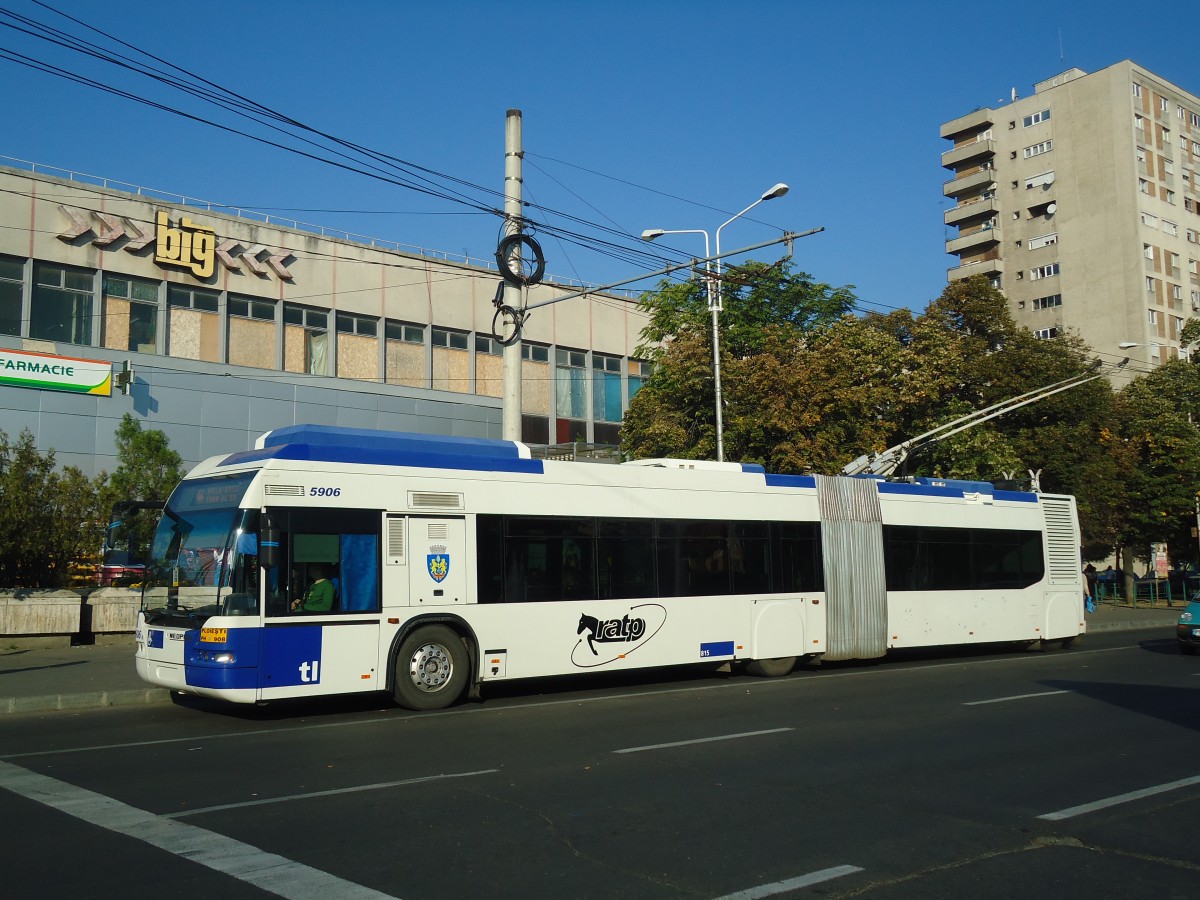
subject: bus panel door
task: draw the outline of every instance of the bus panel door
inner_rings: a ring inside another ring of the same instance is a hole
[[[465,546],[465,521],[461,518],[422,518],[414,517],[409,519],[409,539],[411,552],[409,558],[410,585],[409,604],[415,607],[466,604],[467,564]]]

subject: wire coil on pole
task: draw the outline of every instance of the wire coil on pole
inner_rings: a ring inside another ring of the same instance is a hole
[[[540,283],[545,272],[545,262],[544,255],[539,243],[532,236],[522,233],[515,233],[502,238],[497,247],[495,257],[501,276],[509,283],[520,287]],[[525,255],[514,255],[513,251],[522,245],[527,248],[532,257],[531,265],[527,263]]]

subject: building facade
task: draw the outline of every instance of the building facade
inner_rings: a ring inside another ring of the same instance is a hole
[[[949,282],[982,273],[1008,297],[1015,320],[1046,339],[1067,330],[1077,334],[1106,359],[1122,353],[1143,364],[1157,365],[1180,354],[1180,330],[1189,317],[1200,314],[1200,184],[1200,99],[1128,60],[1089,75],[1076,67],[1034,86],[1034,94],[995,109],[978,109],[941,125],[940,135],[953,145],[942,154],[942,165],[954,174],[944,185],[944,195],[954,203],[945,213],[946,226],[953,228],[945,247],[958,261],[948,272]]]
[[[501,436],[502,348],[492,336],[493,299],[500,277],[494,265],[376,241],[112,183],[1,159],[0,220],[0,427],[12,441],[28,427],[40,449],[91,474],[114,467],[113,429],[125,412],[164,432],[189,465],[211,455],[247,449],[264,430],[305,422],[494,438]],[[632,355],[646,319],[629,296],[594,294],[541,308],[526,323],[522,346],[522,439],[532,444],[618,443],[621,418],[649,369]],[[90,367],[112,365],[115,383],[131,368],[127,393],[99,382],[86,388],[56,383],[35,373]],[[529,289],[531,305],[579,289],[549,279]]]

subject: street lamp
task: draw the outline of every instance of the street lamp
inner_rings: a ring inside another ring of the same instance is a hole
[[[717,452],[717,461],[724,462],[722,396],[719,351],[719,314],[722,309],[720,231],[727,225],[744,215],[760,203],[785,195],[790,188],[785,183],[777,183],[746,208],[718,226],[715,236],[716,256],[716,273],[714,279],[708,232],[700,229],[678,230],[650,229],[643,232],[641,236],[644,240],[650,241],[667,234],[695,233],[705,235],[706,279],[708,290],[708,305],[712,319],[712,333]]]

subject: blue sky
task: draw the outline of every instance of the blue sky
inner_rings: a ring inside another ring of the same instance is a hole
[[[637,234],[648,228],[712,230],[778,181],[791,185],[788,195],[761,205],[721,233],[725,251],[820,225],[826,231],[796,243],[797,267],[833,284],[854,284],[865,308],[924,307],[945,285],[944,240],[940,122],[1032,91],[1032,84],[1075,65],[1091,73],[1128,57],[1192,93],[1200,93],[1200,57],[1188,47],[1196,16],[1191,3],[1165,2],[1135,9],[1124,3],[1013,2],[1000,6],[886,2],[588,2],[458,3],[277,0],[191,4],[48,0],[49,6],[307,125],[487,190],[446,182],[484,206],[500,206],[503,171],[505,111],[523,110],[526,198],[555,212],[530,214],[581,234],[638,248]],[[6,87],[1,155],[392,240],[486,259],[494,250],[500,223],[496,216],[295,155],[17,64],[7,54],[25,54],[131,93],[264,136],[267,130],[136,76],[0,26],[0,83]],[[657,263],[622,252],[619,258],[542,234],[550,273],[607,284],[651,270]],[[1,8],[97,41],[103,39],[30,0],[10,0]],[[686,234],[659,241],[699,256],[703,238]],[[299,138],[272,136],[283,144],[303,148]]]

